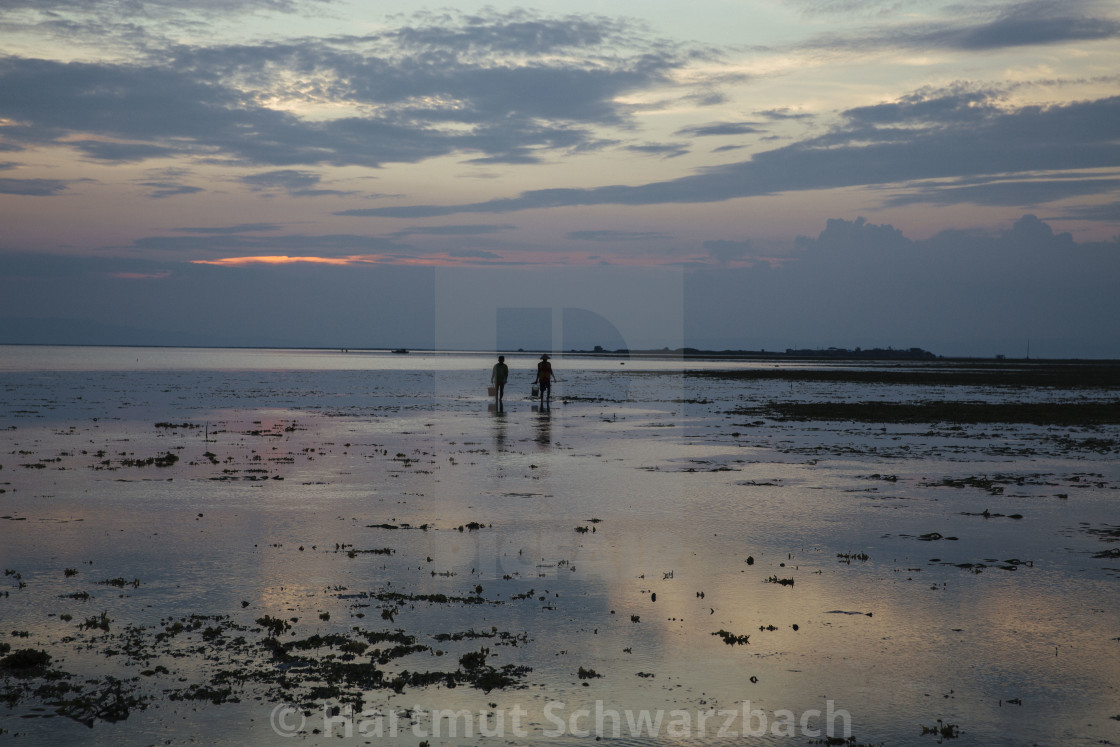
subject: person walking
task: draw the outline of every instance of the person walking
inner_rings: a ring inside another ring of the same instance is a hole
[[[550,407],[551,395],[551,382],[557,379],[549,362],[549,354],[543,354],[537,367],[537,374],[536,383],[539,389],[540,405],[542,409],[546,406],[546,401]]]
[[[509,371],[504,356],[498,355],[498,362],[492,367],[491,383],[495,388],[495,399],[498,410],[501,411],[503,407],[504,388],[508,379]]]

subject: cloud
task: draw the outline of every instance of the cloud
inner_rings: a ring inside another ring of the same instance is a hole
[[[0,101],[0,115],[14,122],[2,132],[6,140],[21,145],[42,145],[65,142],[93,158],[131,160],[141,157],[143,148],[157,148],[151,154],[202,153],[219,145],[223,133],[256,123],[257,128],[270,124],[268,112],[245,110],[243,97],[236,92],[195,79],[182,72],[159,67],[52,61],[11,57],[0,59],[0,82],[6,93]],[[102,138],[128,140],[127,144],[105,143]],[[100,138],[77,137],[95,135]]]
[[[894,102],[843,111],[843,121],[824,134],[755,155],[751,160],[707,168],[689,176],[641,185],[613,185],[586,189],[556,188],[522,192],[519,196],[458,205],[420,205],[349,210],[338,215],[397,217],[431,217],[461,213],[501,213],[537,208],[597,205],[643,205],[712,202],[793,191],[896,184],[921,180],[1000,175],[1025,175],[1039,172],[1120,167],[1120,144],[1115,137],[1115,122],[1120,120],[1120,96],[1051,106],[998,106],[994,94],[956,87],[943,90],[924,90]],[[1109,180],[1098,180],[1098,194],[1107,194],[1113,189]],[[1026,193],[1021,204],[1031,204]]]
[[[1057,3],[1036,1],[1013,4],[988,22],[954,28],[948,24],[945,28],[916,33],[912,39],[921,43],[972,51],[1021,46],[1054,44],[1069,41],[1099,40],[1113,38],[1120,35],[1120,22],[1103,16],[1087,14],[1081,11],[1093,8],[1094,3],[1071,1]]]
[[[0,254],[0,320],[10,336],[45,319],[64,319],[61,325],[71,333],[64,341],[83,344],[136,344],[334,346],[431,347],[434,324],[434,270],[429,266],[396,266],[381,264],[257,264],[235,267],[115,258],[28,254],[16,255]],[[88,328],[106,324],[145,328],[149,333],[141,339],[95,334]],[[41,332],[23,337],[26,341],[58,340]],[[132,278],[137,275],[163,276],[151,282]],[[259,314],[246,313],[247,308],[261,310]]]
[[[711,240],[703,242],[703,247],[710,257],[722,264],[735,260],[740,260],[749,254],[753,248],[752,241],[748,239],[743,241]]]
[[[651,143],[643,145],[630,145],[625,147],[625,150],[636,153],[647,155],[659,156],[663,158],[675,158],[689,153],[687,146],[680,144],[661,144]]]
[[[459,258],[496,259],[503,259],[502,255],[490,251],[482,250],[455,250],[448,252],[448,256]]]
[[[0,252],[0,277],[19,279],[39,278],[43,279],[64,278],[80,278],[92,275],[108,277],[120,274],[161,274],[169,269],[168,263],[149,259],[139,259],[131,257],[100,257],[18,252]],[[44,303],[50,302],[44,297]]]
[[[661,232],[643,232],[608,230],[582,230],[567,233],[565,237],[571,240],[613,243],[618,242],[643,242],[670,239],[671,235]]]
[[[1110,203],[1073,206],[1068,207],[1063,210],[1063,217],[1068,218],[1084,220],[1100,221],[1112,223],[1120,223],[1120,201],[1115,201]]]
[[[726,122],[698,125],[678,129],[674,134],[681,136],[701,137],[718,136],[733,136],[737,135],[765,133],[767,131],[759,128],[757,122]]]
[[[87,44],[112,46],[116,49],[154,47],[166,43],[164,37],[170,29],[181,29],[200,36],[213,35],[215,26],[227,25],[239,16],[267,13],[292,14],[303,12],[316,12],[315,6],[328,4],[334,0],[174,0],[103,0],[93,3],[80,0],[5,0],[0,8],[0,34],[34,33],[39,36],[64,41],[70,51]]]
[[[119,163],[136,162],[150,159],[168,157],[176,154],[175,149],[162,146],[143,143],[130,143],[114,142],[86,139],[68,141],[69,145],[78,149],[87,157],[92,159]]]
[[[509,224],[471,224],[469,225],[420,226],[415,226],[396,231],[392,235],[396,237],[401,237],[409,235],[461,236],[474,236],[491,234],[517,228]]]
[[[624,21],[602,17],[543,18],[527,10],[470,14],[445,10],[437,13],[420,12],[410,16],[397,15],[405,21],[396,29],[384,33],[398,45],[421,52],[431,52],[452,48],[471,54],[485,56],[496,54],[522,53],[540,55],[564,51],[577,47],[599,47],[619,41],[634,30]]]
[[[184,227],[174,228],[175,231],[183,233],[216,234],[232,234],[252,232],[272,232],[281,230],[285,227],[281,224],[269,223],[252,223],[248,224],[238,224],[233,226],[217,227]]]
[[[774,120],[794,120],[811,119],[814,115],[804,112],[793,112],[789,107],[781,107],[783,108],[772,109],[756,112],[757,116],[762,116]]]
[[[999,231],[945,231],[927,239],[910,239],[896,228],[863,220],[833,219],[814,237],[801,239],[794,254],[781,265],[683,262],[683,330],[688,345],[715,349],[740,348],[919,346],[944,355],[1020,354],[1029,336],[1034,355],[1120,356],[1115,278],[1120,276],[1120,254],[1115,243],[1081,243],[1028,214]],[[398,344],[418,348],[415,312],[432,313],[433,265],[514,266],[518,260],[475,249],[416,257],[411,264],[402,261],[407,255],[374,252],[340,255],[295,249],[274,253],[248,251],[219,266],[187,263],[179,256],[150,259],[0,253],[0,318],[65,316],[125,324],[142,318],[150,327],[168,330],[237,330],[240,344],[328,345],[341,324],[358,341],[385,329],[407,332]],[[732,257],[759,249],[757,240],[715,242],[705,248]],[[141,278],[158,278],[161,303],[153,306],[148,293],[125,292]],[[267,309],[269,314],[245,315],[246,306]],[[346,243],[336,237],[323,237],[322,245]],[[258,226],[234,226],[229,230],[251,232]],[[312,246],[316,237],[307,236],[298,244]],[[541,277],[554,277],[551,266]]]
[[[54,196],[64,191],[68,185],[67,181],[50,179],[30,179],[0,178],[0,194],[5,194],[29,196]]]
[[[190,259],[191,264],[226,268],[300,266],[363,267],[369,266],[390,267],[394,266],[417,267],[485,267],[489,268],[546,264],[540,256],[527,259],[512,259],[504,255],[484,250],[465,249],[421,254],[383,253],[368,253],[333,256],[272,254],[224,257],[215,259]]]
[[[855,50],[864,51],[877,48],[940,49],[975,52],[1019,47],[1112,39],[1120,36],[1120,22],[1109,14],[1111,8],[1094,0],[1069,0],[1059,3],[1039,0],[1001,4],[983,3],[972,5],[953,4],[942,9],[946,17],[917,22],[883,23],[870,32],[822,35],[805,43],[803,49]],[[817,6],[835,12],[861,8],[875,8],[883,3],[838,0]],[[885,12],[879,18],[906,14]],[[915,7],[926,12],[925,3]]]
[[[879,225],[868,223],[863,217],[852,221],[841,219],[829,219],[825,228],[815,240],[799,236],[798,245],[801,250],[808,252],[826,252],[869,253],[896,252],[911,248],[914,242],[904,236],[902,231],[890,225]]]
[[[269,193],[274,190],[281,191],[292,197],[349,196],[359,194],[355,191],[324,189],[314,188],[321,182],[321,176],[312,172],[287,169],[247,175],[242,177],[238,180],[249,187],[252,191]]]
[[[250,12],[265,10],[284,12],[293,12],[300,4],[292,0],[145,0],[143,6],[144,16],[162,17],[166,15],[176,15],[182,12],[210,12],[223,14]],[[16,9],[32,10],[54,14],[73,13],[81,15],[92,14],[91,4],[82,0],[5,0],[4,6],[9,10]],[[127,16],[132,15],[128,11],[135,8],[134,3],[123,0],[112,0],[98,4],[97,12]],[[328,3],[332,0],[301,0],[301,2]]]
[[[240,181],[255,190],[281,189],[290,193],[303,191],[318,184],[321,177],[315,173],[293,170],[279,170],[249,175],[241,177]]]
[[[296,197],[354,196],[354,191],[321,188],[321,175],[300,166],[378,166],[456,155],[473,164],[537,164],[569,153],[584,153],[620,145],[596,132],[601,127],[631,128],[638,105],[623,103],[631,93],[674,88],[674,75],[712,52],[665,42],[630,20],[490,11],[474,14],[446,12],[399,17],[396,25],[368,34],[271,43],[145,48],[135,62],[66,62],[16,57],[0,58],[0,117],[12,123],[1,130],[5,149],[61,145],[99,162],[124,163],[178,156],[236,165],[278,167],[241,178],[250,189]],[[984,204],[1030,206],[1052,195],[1090,195],[1110,189],[1107,179],[1076,187],[1067,179],[1038,179],[1036,171],[1117,165],[1117,145],[1103,132],[1117,115],[1116,98],[1047,107],[1010,107],[999,90],[963,85],[919,90],[893,101],[847,109],[838,125],[813,137],[757,154],[751,159],[649,184],[539,190],[482,203],[353,209],[334,213],[345,216],[422,217],[582,205],[710,202],[789,191],[916,182],[889,204],[950,204],[974,199]],[[1120,32],[1092,2],[1025,3],[979,8],[972,17],[887,27],[878,43],[886,44],[897,30],[909,44],[962,48],[1020,44],[1031,38],[1076,38],[1083,21],[1102,35]],[[744,119],[704,123],[678,128],[676,135],[692,138],[767,134],[759,122]],[[628,152],[673,158],[689,152],[684,143],[621,145]],[[65,183],[41,181],[5,185],[13,194],[57,194]],[[861,47],[875,35],[821,37],[807,44]],[[808,118],[808,114],[775,107],[755,114],[771,122]],[[931,182],[944,177],[992,175],[988,186]],[[195,186],[150,184],[157,199],[194,191]],[[245,1],[235,9],[292,10],[288,3]],[[217,11],[218,3],[195,2],[183,10]],[[53,3],[58,12],[79,13],[80,4]],[[296,113],[330,106],[330,118]],[[704,89],[704,80],[690,82],[689,89]]]
[[[123,272],[111,273],[112,278],[125,280],[159,280],[171,277],[172,273],[168,270],[149,273]]]
[[[197,47],[146,40],[132,61],[67,62],[11,56],[0,59],[0,117],[14,123],[2,130],[6,147],[65,145],[92,159],[120,163],[179,155],[282,167],[328,164],[376,167],[386,163],[411,163],[459,152],[480,163],[536,163],[544,152],[576,152],[606,145],[592,127],[631,125],[632,108],[620,101],[629,93],[674,85],[672,75],[691,61],[695,52],[655,39],[635,23],[595,17],[544,18],[525,12],[503,14],[490,11],[477,15],[447,14],[407,18],[402,26],[367,35],[259,44]],[[325,106],[337,113],[330,118],[300,116],[298,110]],[[302,195],[339,193],[309,190]]]
[[[1042,176],[1026,179],[1003,179],[953,180],[946,182],[919,183],[907,185],[906,192],[890,197],[883,202],[885,207],[896,207],[914,204],[933,204],[940,205],[971,204],[991,206],[1025,207],[1044,204],[1070,198],[1104,194],[1120,191],[1120,178],[1105,178],[1088,174],[1070,174],[1051,177]]]
[[[861,128],[932,124],[943,125],[982,124],[1003,112],[1000,106],[1002,94],[998,89],[977,87],[964,84],[956,84],[943,88],[924,88],[902,96],[893,101],[847,109],[843,113],[848,131],[865,132]],[[884,129],[885,134],[892,131]]]
[[[795,8],[804,15],[811,16],[838,14],[846,15],[864,13],[879,15],[889,14],[905,7],[905,3],[898,0],[783,0],[784,4]],[[926,8],[931,4],[926,0],[910,0],[911,4]]]
[[[1120,309],[1111,288],[1120,274],[1120,252],[1115,244],[1078,243],[1067,233],[1057,231],[1030,213],[998,231],[946,230],[927,239],[912,240],[895,227],[860,220],[831,219],[817,237],[798,239],[796,252],[778,267],[763,263],[745,267],[696,268],[686,273],[685,335],[695,346],[768,348],[836,346],[922,347],[944,355],[1021,354],[1029,338],[1034,354],[1049,358],[1070,355],[1114,356],[1120,353],[1120,335],[1114,322]]]
[[[198,193],[203,191],[202,188],[186,185],[177,184],[169,182],[142,182],[141,185],[147,187],[151,190],[147,196],[157,199],[161,199],[175,196]]]
[[[344,257],[359,254],[396,254],[407,256],[416,253],[414,248],[388,239],[348,234],[311,235],[293,233],[277,236],[261,236],[247,235],[252,229],[236,228],[228,233],[206,233],[193,229],[195,235],[179,236],[150,236],[139,238],[132,242],[130,248],[160,252],[192,259],[200,257],[289,255],[296,256]]]

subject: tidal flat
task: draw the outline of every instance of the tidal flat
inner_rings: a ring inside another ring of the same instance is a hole
[[[542,412],[528,396],[534,357],[513,355],[504,413],[485,396],[491,358],[481,355],[0,347],[0,739],[15,744],[545,744],[602,741],[620,744],[1120,744],[1120,366],[1039,362],[748,362],[558,358],[553,406]]]

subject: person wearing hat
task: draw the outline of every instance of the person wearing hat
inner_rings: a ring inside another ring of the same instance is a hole
[[[537,367],[537,375],[536,382],[539,388],[540,405],[543,409],[546,403],[546,397],[549,405],[551,400],[551,383],[556,377],[549,362],[549,354],[543,354]]]

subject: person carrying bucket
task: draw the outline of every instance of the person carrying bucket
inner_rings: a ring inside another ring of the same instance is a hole
[[[541,408],[545,408],[546,402],[550,405],[551,397],[551,382],[557,379],[549,362],[549,354],[543,354],[537,367],[537,377],[535,382],[539,389],[540,404]]]

